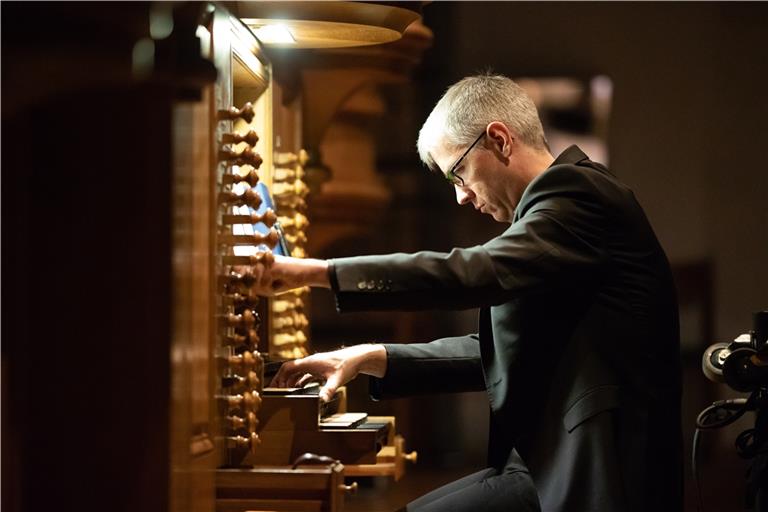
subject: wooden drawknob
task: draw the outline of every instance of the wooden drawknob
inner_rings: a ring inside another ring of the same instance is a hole
[[[309,224],[308,218],[304,215],[300,213],[296,213],[296,214],[290,217],[286,216],[280,216],[278,219],[282,228],[287,229],[294,228],[300,230],[304,230]]]
[[[258,315],[249,309],[245,309],[241,315],[229,313],[221,316],[220,319],[223,325],[229,327],[243,327],[245,328],[253,326],[259,319]]]
[[[253,371],[249,371],[247,375],[243,376],[235,374],[223,376],[222,379],[222,387],[227,388],[236,386],[256,388],[259,384],[260,381],[257,373]]]
[[[220,192],[218,200],[220,205],[231,206],[229,205],[244,204],[254,209],[258,209],[262,202],[261,198],[255,190],[251,188],[246,188],[242,194],[237,194],[233,192],[229,191]]]
[[[247,148],[238,153],[228,148],[222,148],[219,150],[218,157],[220,162],[226,162],[230,165],[250,165],[256,168],[260,166],[263,161],[262,157],[251,148]]]
[[[338,489],[343,493],[349,495],[353,495],[357,494],[358,489],[358,485],[357,482],[354,482],[350,485],[339,484]]]
[[[251,129],[247,133],[243,134],[233,133],[224,133],[222,136],[222,144],[235,144],[243,142],[247,143],[248,145],[252,147],[256,145],[259,139],[256,131]]]
[[[228,360],[231,365],[237,366],[241,366],[247,369],[253,368],[258,364],[258,359],[250,352],[247,351],[239,355],[230,356]]]
[[[278,168],[273,169],[273,181],[276,183],[289,182],[293,181],[297,179],[304,179],[305,173],[301,167],[296,169]]]
[[[258,435],[255,433],[251,433],[249,437],[239,436],[230,436],[226,437],[226,444],[228,448],[249,449],[250,451],[255,452],[257,447],[261,442]]]
[[[275,183],[273,186],[273,195],[277,198],[289,197],[295,195],[301,197],[306,196],[309,190],[306,184],[303,181],[297,180],[292,183]]]
[[[305,149],[301,149],[298,154],[288,152],[286,153],[277,153],[275,159],[275,164],[278,166],[290,166],[298,164],[298,165],[303,167],[309,160],[309,156]]]
[[[276,230],[270,228],[270,232],[265,235],[260,233],[239,235],[231,234],[225,234],[219,235],[218,240],[221,245],[244,245],[255,246],[264,244],[269,247],[273,247],[278,243],[279,235]],[[223,261],[241,261],[244,263],[224,263],[232,265],[246,265],[260,263],[266,260],[256,260],[252,263],[251,260],[241,260],[234,256],[225,256]]]
[[[239,109],[233,106],[225,110],[219,110],[217,113],[217,117],[219,121],[230,120],[234,120],[241,117],[246,123],[250,123],[255,116],[254,108],[252,102],[247,102]]]
[[[262,399],[257,391],[247,391],[242,394],[243,398],[243,403],[245,407],[251,410],[260,406]]]
[[[275,313],[283,313],[291,310],[300,309],[304,307],[303,301],[299,298],[287,298],[283,300],[274,300],[272,303],[272,311]]]
[[[406,454],[403,454],[403,459],[415,464],[416,462],[417,464],[418,454],[415,450],[411,452]]]
[[[254,329],[249,329],[248,334],[244,335],[236,333],[223,336],[222,344],[226,346],[235,346],[248,345],[250,348],[258,345],[260,341],[260,338]]]
[[[235,415],[227,416],[226,418],[229,428],[235,429],[246,428],[250,433],[255,432],[259,422],[257,417],[254,412],[248,412],[245,418]]]
[[[247,291],[243,291],[243,293],[237,292],[225,294],[222,297],[224,304],[234,306],[255,307],[260,299],[260,296],[257,295],[249,290]],[[222,280],[224,285],[231,284],[237,284],[240,282],[235,278],[240,275],[236,274],[232,277],[228,276],[223,276]]]
[[[285,234],[285,240],[292,245],[303,245],[307,243],[307,237],[305,233],[299,230],[295,235],[291,234]]]
[[[222,216],[222,225],[243,224],[253,224],[262,223],[268,227],[272,227],[278,219],[275,213],[272,209],[268,209],[261,215],[254,214],[246,215],[227,214]]]
[[[259,177],[257,171],[253,169],[245,175],[242,175],[238,173],[227,173],[223,174],[222,179],[222,183],[225,185],[229,185],[244,182],[248,183],[251,187],[256,186],[259,182]]]

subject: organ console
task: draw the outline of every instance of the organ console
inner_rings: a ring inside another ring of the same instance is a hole
[[[281,105],[282,86],[274,80],[274,69],[255,38],[234,17],[216,13],[210,30],[211,52],[220,75],[206,96],[216,114],[210,129],[213,159],[208,179],[200,180],[200,195],[218,198],[209,217],[216,244],[207,246],[213,278],[207,309],[215,309],[215,332],[211,348],[217,355],[214,383],[216,445],[219,450],[215,485],[216,509],[223,512],[253,510],[343,510],[344,495],[356,490],[357,483],[345,484],[344,475],[401,477],[404,458],[402,437],[397,436],[394,418],[347,412],[344,388],[327,404],[320,401],[317,385],[296,389],[275,389],[265,387],[281,362],[310,354],[310,324],[306,307],[310,299],[310,288],[300,288],[271,299],[256,296],[249,290],[254,278],[249,267],[259,263],[269,264],[274,250],[298,257],[306,257],[310,222],[307,214],[310,195],[305,168],[310,158],[294,134],[301,121],[302,110]],[[323,489],[318,505],[318,487]]]
[[[7,291],[15,303],[7,318],[20,318],[8,331],[9,349],[3,355],[3,448],[12,464],[2,472],[16,477],[11,490],[21,496],[14,510],[61,508],[241,512],[257,510],[344,510],[345,497],[358,488],[347,476],[402,476],[406,454],[393,417],[376,417],[348,411],[343,387],[328,405],[320,401],[316,386],[287,390],[265,387],[282,361],[307,356],[311,350],[310,290],[304,287],[268,300],[253,293],[251,266],[270,262],[276,252],[304,258],[309,251],[312,191],[301,129],[306,113],[291,84],[277,82],[275,65],[245,23],[219,4],[185,2],[123,5],[118,22],[109,9],[82,4],[70,7],[47,6],[38,21],[52,33],[46,43],[53,52],[63,42],[61,70],[32,50],[22,55],[34,65],[20,66],[9,52],[9,76],[35,75],[35,88],[12,87],[2,130],[16,135],[4,142],[4,214],[9,207],[18,226],[4,255],[18,272],[8,277]],[[45,359],[35,352],[47,336],[31,331],[38,311],[50,309],[59,340]],[[29,137],[43,120],[55,135],[50,142],[57,168],[27,157],[38,150]],[[46,374],[63,390],[49,410],[28,405],[49,390]],[[82,459],[93,475],[93,490],[66,472],[67,464]],[[111,377],[109,385],[95,386],[92,375],[96,368]],[[101,54],[97,37],[107,31],[114,38]],[[104,105],[93,119],[81,119],[93,103]],[[44,431],[45,417],[62,419],[56,430]],[[76,53],[86,46],[94,53],[77,61]],[[9,8],[33,19],[29,6]],[[158,35],[159,26],[171,26],[172,37]],[[57,74],[59,82],[46,83],[49,73]],[[56,31],[61,18],[70,32]],[[92,397],[86,405],[77,402],[85,393]],[[75,34],[81,23],[92,31]],[[105,419],[94,429],[93,417]],[[118,140],[123,157],[115,158]],[[60,463],[60,470],[40,471]]]

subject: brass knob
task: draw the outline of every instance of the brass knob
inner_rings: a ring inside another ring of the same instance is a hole
[[[222,261],[226,265],[253,266],[259,264],[263,264],[270,267],[274,261],[274,256],[272,252],[267,251],[263,251],[251,256],[243,256],[229,255],[223,256]],[[278,235],[275,230],[275,235]]]
[[[239,143],[244,142],[252,147],[256,145],[259,139],[259,138],[255,130],[251,129],[247,133],[243,134],[233,133],[224,133],[222,136],[222,144],[235,144]]]
[[[354,482],[350,485],[339,484],[338,489],[343,493],[349,495],[353,495],[357,494],[358,488],[358,482]]]
[[[249,165],[258,168],[263,161],[262,157],[251,148],[247,148],[238,153],[228,148],[224,147],[219,150],[218,156],[219,162],[225,162],[229,165]]]
[[[242,175],[238,173],[227,173],[223,174],[222,179],[222,183],[225,185],[229,185],[244,182],[248,183],[252,187],[256,186],[259,182],[259,178],[258,173],[254,168],[245,175]]]
[[[219,235],[218,240],[220,244],[227,245],[245,245],[254,246],[264,244],[270,247],[274,247],[277,243],[279,239],[279,235],[276,230],[270,229],[269,233],[265,235],[259,233],[243,235],[225,234]]]
[[[246,188],[242,194],[237,194],[233,192],[229,191],[220,192],[218,198],[219,204],[229,206],[238,204],[241,205],[246,205],[254,209],[258,209],[262,202],[261,198],[255,190],[251,188]]]
[[[228,109],[218,111],[217,116],[219,121],[230,120],[234,120],[241,117],[246,123],[250,123],[253,119],[255,115],[253,104],[250,102],[246,102],[240,110],[233,106]]]
[[[418,455],[417,450],[416,452],[415,450],[411,452],[406,454],[403,454],[403,459],[408,461],[414,464],[417,463]]]

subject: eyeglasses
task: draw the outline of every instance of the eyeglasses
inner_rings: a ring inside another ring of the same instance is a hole
[[[486,133],[484,130],[458,159],[444,175],[445,179],[452,185],[462,187],[464,186],[464,181],[461,177],[456,174],[456,170],[462,161],[473,148],[483,137]]]

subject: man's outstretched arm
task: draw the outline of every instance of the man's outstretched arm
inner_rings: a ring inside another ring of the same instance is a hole
[[[328,273],[328,262],[325,260],[305,258],[297,258],[281,256],[276,256],[262,263],[255,264],[248,269],[255,278],[257,284],[253,286],[253,291],[262,296],[273,296],[292,289],[306,286],[330,288],[330,281]]]

